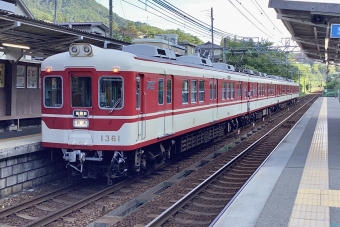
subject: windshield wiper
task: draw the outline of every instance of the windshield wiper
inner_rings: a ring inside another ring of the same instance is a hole
[[[121,101],[121,98],[119,98],[114,104],[110,110],[109,113],[112,113],[113,111],[118,105]]]

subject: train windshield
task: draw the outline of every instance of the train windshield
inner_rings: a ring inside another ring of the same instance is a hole
[[[44,103],[45,107],[56,108],[63,106],[62,105],[62,78],[57,76],[52,76],[54,77],[46,77],[44,80]]]
[[[92,86],[91,77],[86,77],[74,76],[71,78],[72,94],[72,107],[91,107],[92,105],[92,100],[91,96],[92,92]]]
[[[122,108],[123,104],[123,99],[122,101],[123,93],[123,82],[122,78],[118,77],[101,77],[99,80],[99,103],[101,108],[119,109]]]

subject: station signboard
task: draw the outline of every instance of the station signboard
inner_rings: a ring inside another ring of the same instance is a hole
[[[331,29],[330,38],[340,38],[340,24],[331,24]]]

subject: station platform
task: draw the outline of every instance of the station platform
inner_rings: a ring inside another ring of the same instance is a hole
[[[272,154],[233,201],[228,204],[211,224],[210,227],[242,227],[251,227],[256,226],[263,227],[286,226],[293,227],[312,226],[329,227],[340,227],[340,107],[339,98],[326,98],[320,97],[303,116],[281,143],[275,149]]]
[[[3,159],[17,156],[38,151],[44,149],[41,145],[41,127],[33,127],[31,128],[24,128],[19,131],[3,132],[0,133],[0,160]]]

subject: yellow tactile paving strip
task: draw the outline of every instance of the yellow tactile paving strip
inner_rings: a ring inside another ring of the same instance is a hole
[[[328,136],[327,113],[327,99],[324,97],[312,141],[307,158],[300,183],[299,188],[288,226],[291,227],[299,227],[306,226],[311,227],[316,226],[325,227],[330,226],[330,207],[340,207],[340,191],[336,190],[329,190],[328,161]]]

